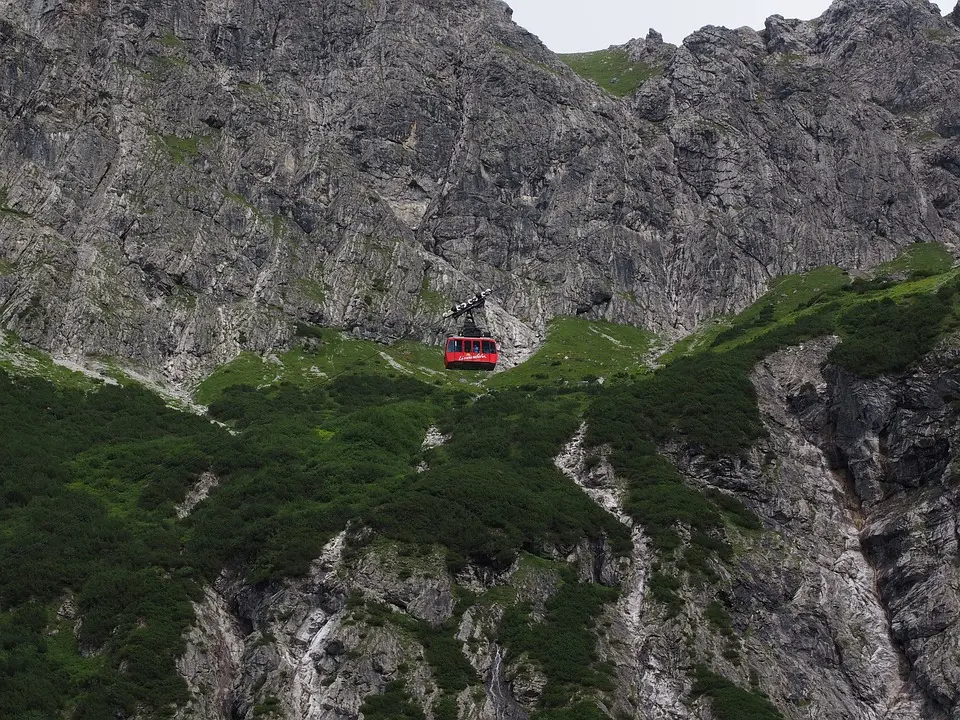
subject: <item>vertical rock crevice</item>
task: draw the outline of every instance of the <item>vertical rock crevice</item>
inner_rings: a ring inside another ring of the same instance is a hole
[[[960,654],[960,575],[957,571],[960,554],[957,543],[957,489],[953,481],[959,423],[953,402],[958,398],[956,360],[960,351],[948,347],[934,352],[915,368],[900,375],[864,380],[836,368],[827,369],[832,386],[838,389],[825,402],[834,452],[847,461],[847,470],[865,510],[860,536],[863,552],[876,573],[878,597],[886,610],[891,641],[899,651],[905,680],[922,689],[925,713],[930,717],[950,716],[957,710]],[[865,457],[864,448],[877,448],[873,458]]]
[[[820,458],[822,488],[832,475],[835,511],[830,511],[828,494],[822,491],[816,505],[822,519],[833,515],[833,531],[817,531],[824,540],[837,532],[847,549],[832,562],[832,569],[847,578],[847,591],[835,597],[848,631],[834,633],[836,655],[850,685],[852,697],[878,717],[903,718],[947,718],[956,704],[956,687],[946,657],[958,658],[946,618],[957,619],[955,514],[937,509],[955,493],[942,494],[952,451],[946,438],[955,433],[944,393],[936,389],[944,385],[943,368],[953,366],[943,357],[929,358],[916,369],[896,377],[862,379],[825,363],[831,342],[823,340],[779,352],[760,365],[754,375],[763,412],[794,437],[778,453],[787,463],[805,445]],[[865,665],[850,653],[849,633],[861,636],[860,647],[881,654]],[[948,635],[940,642],[919,639],[932,632]],[[951,539],[934,550],[931,540],[939,536]],[[796,479],[809,485],[816,472]],[[936,646],[939,657],[935,661],[929,654]],[[791,492],[781,481],[779,494]],[[772,439],[778,434],[770,423]]]
[[[617,668],[618,684],[611,698],[613,712],[644,719],[665,718],[680,720],[697,716],[684,702],[690,684],[683,669],[686,654],[678,648],[672,632],[661,627],[662,612],[647,597],[654,553],[643,531],[622,508],[625,489],[601,449],[599,462],[588,463],[584,441],[587,429],[586,423],[582,423],[577,432],[555,459],[555,465],[600,506],[631,529],[632,554],[615,569],[621,592],[616,604],[608,613],[609,627],[600,640],[601,649]]]

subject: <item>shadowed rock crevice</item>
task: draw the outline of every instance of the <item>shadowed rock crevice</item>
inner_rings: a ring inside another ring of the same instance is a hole
[[[854,509],[860,547],[876,576],[876,594],[885,614],[892,646],[900,656],[901,676],[905,684],[915,683],[924,692],[924,717],[948,717],[957,705],[954,670],[960,649],[954,629],[960,616],[960,599],[956,595],[957,537],[957,491],[951,464],[955,462],[958,419],[952,403],[956,398],[955,349],[933,353],[916,370],[897,376],[863,380],[833,366],[825,369],[828,384],[819,405],[808,400],[793,403],[810,436],[834,462],[842,476],[848,507]]]

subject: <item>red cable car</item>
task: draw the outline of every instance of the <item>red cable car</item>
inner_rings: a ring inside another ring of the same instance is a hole
[[[494,370],[498,360],[498,348],[494,339],[487,337],[475,337],[451,336],[447,338],[444,356],[444,364],[447,369],[463,369]]]
[[[447,336],[444,349],[444,365],[448,369],[485,370],[489,371],[494,369],[498,361],[499,349],[495,340],[487,335],[477,326],[473,314],[473,310],[484,307],[485,299],[493,290],[487,289],[465,301],[456,305],[444,317],[453,319],[464,315],[464,322],[459,335]]]

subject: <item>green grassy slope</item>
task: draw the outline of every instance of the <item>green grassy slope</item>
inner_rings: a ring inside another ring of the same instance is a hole
[[[560,316],[550,323],[545,341],[537,353],[526,362],[507,371],[493,374],[444,370],[441,349],[406,340],[389,346],[356,339],[332,329],[310,327],[300,330],[305,340],[296,347],[269,360],[250,353],[242,353],[234,360],[220,367],[196,387],[195,400],[207,405],[220,396],[226,388],[245,384],[259,389],[288,382],[302,388],[320,387],[343,375],[372,375],[383,377],[413,379],[448,390],[479,395],[490,389],[516,388],[524,385],[555,386],[595,382],[600,378],[615,379],[646,371],[656,339],[651,333],[633,327]]]

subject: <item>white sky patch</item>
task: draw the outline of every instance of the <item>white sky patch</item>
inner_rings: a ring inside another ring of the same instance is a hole
[[[612,45],[620,45],[634,38],[645,36],[650,27],[660,32],[668,43],[679,44],[688,35],[706,25],[717,25],[732,28],[748,26],[758,30],[763,28],[765,19],[774,14],[807,20],[820,16],[830,4],[829,0],[739,0],[725,3],[712,0],[673,0],[669,2],[639,2],[623,0],[505,0],[514,11],[513,19],[520,25],[539,37],[544,44],[556,53],[580,52],[604,49]],[[953,10],[953,0],[937,0],[936,4],[944,14]]]

